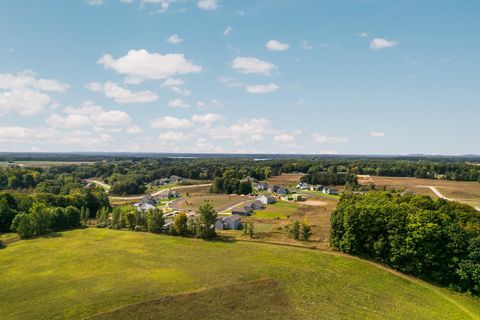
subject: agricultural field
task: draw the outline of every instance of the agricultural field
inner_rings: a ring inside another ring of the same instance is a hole
[[[374,183],[377,188],[383,188],[384,186],[388,189],[398,189],[420,194],[438,197],[429,187],[433,187],[445,197],[452,200],[468,204],[475,207],[480,207],[480,183],[476,182],[455,181],[424,179],[401,177],[364,176],[359,179],[359,184],[367,184]]]
[[[480,300],[429,284],[400,274],[366,261],[336,253],[285,246],[237,241],[229,242],[210,242],[194,239],[103,229],[89,228],[59,233],[55,236],[15,242],[0,250],[0,295],[2,299],[0,310],[3,319],[207,319],[463,319],[479,319]]]
[[[268,186],[274,185],[278,185],[283,186],[288,188],[292,188],[296,186],[300,180],[300,178],[305,175],[302,173],[298,174],[296,173],[292,174],[288,173],[290,174],[282,174],[278,176],[273,176],[267,179],[266,182],[270,185]]]

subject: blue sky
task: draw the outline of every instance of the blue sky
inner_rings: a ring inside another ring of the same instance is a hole
[[[103,0],[37,1],[16,0],[0,2],[0,151],[85,151],[271,153],[404,154],[408,153],[447,154],[480,153],[479,137],[480,3],[476,1],[301,0]]]

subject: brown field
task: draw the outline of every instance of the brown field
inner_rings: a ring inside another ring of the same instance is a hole
[[[252,199],[252,197],[236,195],[216,194],[209,194],[205,191],[206,192],[191,193],[188,190],[189,194],[187,198],[183,192],[182,194],[182,198],[173,202],[169,207],[175,208],[179,210],[190,211],[194,211],[205,201],[211,201],[217,212],[223,211],[230,207],[248,200]]]
[[[418,194],[428,195],[436,197],[436,195],[426,186],[431,186],[436,187],[439,192],[444,196],[453,200],[468,204],[476,207],[480,206],[480,183],[476,182],[452,181],[427,179],[423,179],[403,177],[391,177],[369,176],[366,178],[359,179],[359,184],[365,184],[374,183],[379,188],[396,189],[404,190]]]
[[[270,185],[274,185],[274,184],[286,187],[290,187],[295,185],[299,182],[301,177],[305,175],[303,173],[299,174],[293,173],[291,174],[283,174],[279,176],[273,176],[267,179],[266,182]]]

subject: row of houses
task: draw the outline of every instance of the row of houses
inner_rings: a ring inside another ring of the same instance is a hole
[[[150,196],[146,196],[142,198],[139,202],[134,204],[133,206],[137,208],[138,211],[146,211],[155,209],[159,202],[159,200],[166,200],[180,197],[180,193],[177,191],[173,190],[169,190],[166,192],[162,192],[159,196],[158,194],[158,199],[154,197]]]
[[[338,190],[327,186],[321,185],[311,185],[305,182],[299,182],[301,183],[297,184],[297,189],[304,190],[320,191],[325,194],[336,195],[338,194]]]
[[[248,202],[241,206],[236,208],[232,209],[232,215],[250,215],[252,214],[254,210],[259,210],[264,209],[266,204],[272,204],[276,202],[276,200],[273,196],[269,195],[260,195],[260,196],[255,199],[255,200]]]

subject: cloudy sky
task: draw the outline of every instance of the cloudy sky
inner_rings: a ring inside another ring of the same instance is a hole
[[[16,0],[0,2],[0,151],[112,151],[151,152],[385,154],[426,153],[457,154],[480,153],[480,36],[480,1],[392,0],[71,0]]]

